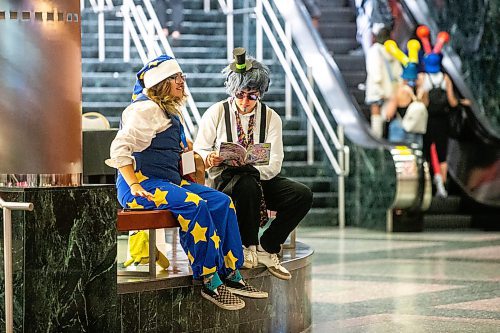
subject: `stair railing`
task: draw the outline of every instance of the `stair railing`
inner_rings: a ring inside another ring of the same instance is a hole
[[[124,34],[123,38],[124,44],[124,61],[130,61],[130,37],[131,37],[142,61],[145,64],[151,59],[165,53],[171,56],[175,56],[166,37],[163,33],[163,29],[158,19],[150,0],[142,0],[143,4],[146,9],[145,13],[143,6],[134,4],[133,0],[124,0],[121,9],[124,26],[123,30]],[[191,114],[197,124],[201,119],[199,111],[186,83],[185,84],[185,91],[187,95],[187,104],[191,112],[189,113],[187,108],[183,108],[183,116],[190,135],[194,137],[196,133],[197,129],[191,118]]]
[[[4,247],[4,279],[5,277],[4,285],[5,289],[4,293],[5,303],[5,333],[11,333],[14,331],[13,326],[13,279],[12,256],[12,229],[11,210],[18,210],[33,211],[33,204],[31,203],[5,202],[0,196],[0,206],[3,210]]]
[[[331,165],[338,177],[339,211],[339,227],[343,228],[345,225],[345,181],[344,177],[348,175],[349,171],[349,147],[344,145],[343,128],[337,125],[338,129],[339,139],[336,135],[318,98],[315,93],[313,88],[296,55],[288,38],[268,0],[257,0],[255,11],[258,23],[257,26],[257,57],[263,55],[263,42],[262,31],[259,34],[259,30],[263,30],[270,42],[275,54],[280,62],[308,118],[308,121],[316,134]],[[329,138],[337,151],[338,162],[333,152],[318,122],[312,109],[309,105],[308,101],[301,88],[297,79],[293,73],[293,69],[298,73],[298,78],[305,88],[315,108],[316,114],[318,114]],[[264,8],[269,18],[274,29],[278,34],[279,38],[292,62],[292,66],[290,66],[285,55],[282,51],[269,23],[264,14]]]
[[[97,0],[89,0],[89,3],[94,13],[98,13],[98,55],[99,61],[103,62],[105,59],[105,23],[104,12],[109,10],[113,10],[114,6],[112,0]],[[81,0],[80,5],[82,12],[85,8],[85,0]]]

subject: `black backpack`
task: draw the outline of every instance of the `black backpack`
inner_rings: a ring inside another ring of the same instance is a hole
[[[429,104],[427,108],[428,112],[430,116],[439,115],[443,115],[448,114],[449,109],[449,105],[447,95],[445,90],[440,87],[444,79],[444,74],[442,79],[436,84],[432,81],[431,75],[427,75],[427,77],[431,83],[432,88],[429,92]]]

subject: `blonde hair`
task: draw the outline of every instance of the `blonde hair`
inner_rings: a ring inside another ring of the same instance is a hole
[[[167,115],[178,116],[182,118],[182,112],[181,110],[186,101],[187,95],[185,94],[181,97],[175,97],[171,95],[171,85],[168,78],[145,90],[146,95],[160,107]]]

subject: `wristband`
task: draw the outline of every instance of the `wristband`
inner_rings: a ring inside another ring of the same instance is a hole
[[[136,184],[140,185],[140,183],[139,182],[135,182],[129,185],[129,187],[131,187]]]

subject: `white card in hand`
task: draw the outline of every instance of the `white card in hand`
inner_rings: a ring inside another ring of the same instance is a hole
[[[189,151],[181,154],[182,164],[182,175],[190,174],[191,173],[195,172],[196,168],[195,167],[194,155],[194,151]]]

